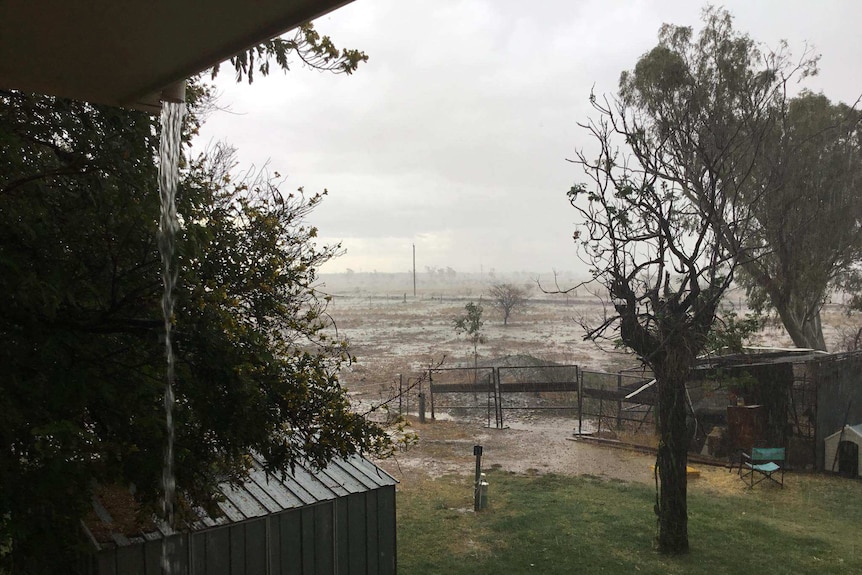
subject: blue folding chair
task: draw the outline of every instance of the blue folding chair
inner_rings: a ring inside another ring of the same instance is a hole
[[[749,484],[749,488],[765,480],[770,480],[783,487],[783,482],[785,459],[785,448],[771,448],[753,447],[750,454],[743,452],[738,475]]]

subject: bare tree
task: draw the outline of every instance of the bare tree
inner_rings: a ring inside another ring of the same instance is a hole
[[[604,285],[614,305],[598,325],[588,327],[587,339],[618,338],[655,373],[658,394],[657,423],[659,442],[656,470],[659,550],[678,554],[688,551],[686,466],[689,441],[686,420],[685,383],[699,353],[704,349],[722,296],[732,280],[736,263],[715,226],[716,213],[745,225],[744,217],[733,215],[733,204],[716,188],[706,202],[691,202],[675,182],[660,179],[635,160],[626,160],[612,145],[613,134],[625,131],[625,118],[609,103],[593,102],[601,118],[584,126],[601,146],[599,158],[593,161],[580,152],[574,162],[582,166],[592,182],[573,186],[569,193],[570,202],[582,217],[583,225],[574,233],[582,259],[590,265],[593,279]]]
[[[705,350],[722,298],[740,264],[762,255],[763,251],[743,244],[753,235],[754,211],[775,181],[754,182],[759,155],[786,103],[785,84],[796,68],[788,70],[784,54],[759,54],[749,37],[733,32],[728,13],[709,9],[704,13],[706,26],[693,44],[691,29],[665,25],[660,32],[660,45],[639,59],[634,72],[621,75],[619,100],[590,98],[600,118],[584,125],[600,148],[596,160],[580,152],[573,161],[584,169],[591,183],[574,185],[569,194],[570,203],[581,215],[583,224],[574,234],[581,258],[589,265],[594,279],[604,285],[612,301],[602,321],[586,330],[588,339],[618,339],[655,373],[657,390],[657,430],[659,437],[656,474],[659,551],[670,553],[688,552],[686,463],[690,436],[687,430],[685,384],[698,355]],[[672,122],[662,120],[655,87],[673,92],[674,117]],[[617,141],[625,143],[626,154],[615,148]]]
[[[508,320],[512,312],[524,308],[527,303],[527,298],[528,292],[526,288],[520,287],[510,283],[500,283],[492,285],[488,290],[488,293],[493,305],[503,313],[504,326],[507,325]]]

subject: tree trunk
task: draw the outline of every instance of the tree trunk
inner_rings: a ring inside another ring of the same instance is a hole
[[[658,402],[657,410],[658,418],[657,426],[659,441],[656,465],[659,482],[658,501],[656,511],[658,518],[658,548],[660,552],[670,554],[680,554],[688,552],[689,548],[687,528],[687,477],[686,472],[687,454],[689,441],[686,422],[685,382],[690,369],[675,366],[665,370],[663,374],[656,373],[657,382]]]
[[[478,378],[478,358],[477,345],[478,344],[474,343],[474,361],[473,384],[473,389],[474,401],[478,401],[478,395],[476,389]]]
[[[786,287],[790,280],[780,281],[774,279],[767,269],[758,266],[755,262],[751,262],[745,269],[746,273],[750,275],[756,286],[753,291],[759,298],[765,296],[764,300],[776,310],[787,332],[796,347],[827,351],[823,334],[820,313],[822,294],[797,295],[793,290]]]
[[[820,314],[819,310],[810,317],[806,317],[804,313],[786,306],[786,307],[776,307],[783,324],[791,339],[796,347],[826,351],[825,339],[823,334]]]

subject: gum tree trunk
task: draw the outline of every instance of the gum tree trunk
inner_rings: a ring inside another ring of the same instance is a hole
[[[789,305],[776,308],[784,326],[795,345],[800,348],[807,348],[826,351],[826,347],[819,310],[812,313],[802,309],[791,308]]]
[[[658,478],[658,489],[656,511],[658,518],[658,548],[660,552],[670,554],[680,554],[687,553],[689,549],[687,525],[687,480],[686,469],[688,445],[689,441],[686,422],[685,382],[689,371],[688,365],[664,365],[662,370],[656,372],[658,400],[657,412],[658,416],[657,428],[659,439],[656,467]]]

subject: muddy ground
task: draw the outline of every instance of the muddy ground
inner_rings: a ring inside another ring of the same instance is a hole
[[[354,400],[366,406],[392,396],[400,384],[418,379],[430,364],[450,367],[492,364],[507,356],[525,356],[591,370],[612,372],[637,365],[636,359],[607,342],[601,345],[584,340],[585,325],[595,325],[604,318],[605,303],[586,290],[564,294],[543,294],[528,277],[516,278],[531,290],[528,306],[515,312],[506,326],[491,302],[484,300],[483,342],[477,346],[475,359],[472,344],[454,330],[453,323],[469,301],[477,301],[487,289],[488,280],[457,278],[422,286],[414,298],[407,274],[399,276],[359,274],[353,277],[333,276],[326,278],[326,291],[334,296],[328,310],[337,325],[339,338],[348,338],[358,361],[343,371],[341,378]],[[414,416],[412,428],[419,436],[419,444],[381,465],[403,482],[417,475],[431,476],[474,473],[473,445],[484,446],[484,467],[529,474],[555,473],[652,483],[654,456],[629,449],[611,448],[575,438],[576,420],[544,412],[525,412],[506,420],[507,429],[489,428],[481,413],[465,419],[459,412],[453,421],[444,410],[437,422],[418,423]],[[695,464],[698,474],[690,476],[692,489],[741,491],[745,487],[727,468]],[[839,304],[826,305],[823,315],[827,343],[834,344],[845,317]],[[769,322],[753,341],[755,345],[791,346],[791,342],[777,322]],[[745,299],[739,291],[729,293],[727,304],[745,313]]]
[[[650,485],[654,483],[653,465],[656,456],[623,446],[615,447],[585,439],[577,439],[570,421],[559,419],[522,423],[512,422],[511,426],[501,430],[485,428],[476,422],[442,421],[418,423],[411,416],[411,428],[420,436],[419,444],[390,459],[377,462],[401,482],[454,474],[472,476],[475,470],[474,445],[483,445],[482,465],[484,470],[497,469],[526,475],[552,473],[572,476],[587,475],[612,480],[631,481]],[[720,493],[743,493],[747,487],[726,466],[692,463],[693,474],[688,475],[690,490]]]
[[[411,428],[421,437],[419,446],[400,453],[393,464],[386,464],[387,469],[400,473],[419,468],[430,476],[436,476],[454,473],[474,473],[475,459],[472,454],[474,445],[483,445],[483,466],[524,474],[555,473],[574,475],[588,475],[645,482],[652,481],[651,465],[654,457],[626,449],[615,449],[577,440],[570,421],[549,418],[542,421],[532,421],[528,423],[513,422],[505,429],[490,429],[463,422],[443,421],[421,424],[414,421]]]

